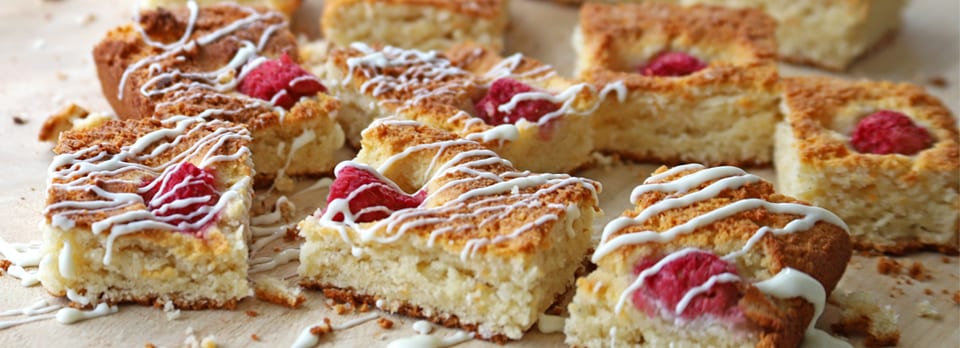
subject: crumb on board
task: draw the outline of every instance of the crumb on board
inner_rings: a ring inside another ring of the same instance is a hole
[[[333,329],[330,323],[330,319],[325,317],[323,320],[323,324],[311,327],[309,331],[313,336],[321,337],[327,333],[332,332]]]
[[[924,318],[936,320],[942,319],[941,313],[935,309],[929,300],[924,300],[917,303],[918,316]]]
[[[895,275],[900,273],[902,269],[902,264],[895,260],[891,258],[887,257],[881,257],[877,259],[877,273],[884,275]]]
[[[258,335],[254,333],[255,334],[251,334],[251,339],[254,341],[260,342],[261,340],[261,339]]]
[[[899,315],[888,305],[881,305],[878,300],[873,294],[862,291],[854,291],[852,292],[835,292],[829,299],[830,303],[838,306],[841,310],[839,321],[831,325],[831,329],[835,332],[846,336],[857,335],[865,336],[864,344],[869,347],[892,346],[899,344],[900,332],[898,324]]]
[[[943,88],[947,87],[948,83],[947,79],[942,76],[933,76],[933,77],[928,78],[927,83],[931,85],[939,88]]]
[[[924,294],[928,296],[930,296],[934,294],[934,291],[931,289],[928,288],[924,289]]]
[[[954,291],[953,297],[952,299],[954,303],[960,305],[960,291],[956,291],[955,293]]]
[[[927,271],[925,267],[918,261],[914,261],[911,265],[908,271],[908,275],[912,278],[917,280],[921,280],[930,279],[930,276]]]
[[[951,258],[946,256],[943,256],[941,259],[942,263],[947,264],[951,263]]]
[[[253,310],[248,310],[244,313],[249,317],[256,317],[260,314],[259,313]]]
[[[394,323],[392,320],[382,317],[377,320],[377,323],[381,328],[386,329],[390,329],[393,327]]]
[[[354,307],[349,303],[342,304],[338,303],[333,306],[333,308],[337,314],[342,315],[349,313],[352,313]]]
[[[156,346],[154,344],[150,343],[146,343],[144,347],[145,348],[156,348]]]
[[[28,121],[28,120],[19,116],[14,116],[12,117],[14,124],[19,125],[25,125]]]
[[[370,307],[367,303],[363,303],[359,306],[358,310],[359,312],[364,313],[369,312],[371,308]]]
[[[4,271],[5,272],[7,271],[10,265],[12,265],[12,262],[8,260],[4,259],[0,259],[0,270]]]

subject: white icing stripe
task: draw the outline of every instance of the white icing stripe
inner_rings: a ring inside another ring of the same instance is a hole
[[[38,266],[43,256],[42,248],[42,243],[39,241],[32,241],[28,243],[9,243],[0,236],[0,255],[5,259],[9,260],[12,264],[24,267],[31,266]]]
[[[740,278],[736,275],[731,273],[721,273],[710,277],[707,281],[702,284],[688,290],[677,304],[675,308],[675,312],[678,316],[682,314],[693,299],[700,295],[709,291],[712,287],[718,283],[733,282],[739,282]]]
[[[47,314],[62,308],[63,306],[52,303],[47,299],[43,299],[27,307],[19,309],[8,310],[0,312],[0,317],[21,316],[27,316],[24,318],[0,321],[0,330],[9,328],[33,322],[55,318],[55,314]]]
[[[100,303],[92,310],[88,311],[84,311],[73,308],[63,308],[58,311],[56,315],[56,320],[62,324],[70,325],[77,322],[117,313],[119,308],[116,306],[111,306],[106,303]]]
[[[325,323],[317,325],[309,326],[303,329],[297,339],[291,346],[291,348],[310,348],[316,346],[319,341],[319,337],[311,332],[312,327],[328,325]],[[345,330],[357,326],[375,319],[379,318],[380,314],[372,314],[355,319],[340,324],[328,326],[332,330]]]

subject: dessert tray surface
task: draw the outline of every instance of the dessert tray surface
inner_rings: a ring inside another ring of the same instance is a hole
[[[44,118],[71,101],[95,111],[111,110],[100,92],[90,51],[107,30],[130,19],[134,8],[130,2],[68,0],[64,1],[14,1],[0,8],[0,109],[0,239],[20,243],[42,238],[37,226],[42,216],[47,167],[53,157],[51,145],[35,140]],[[335,328],[355,319],[371,318],[382,313],[375,311],[338,314],[318,291],[306,291],[307,301],[297,310],[252,299],[243,300],[235,310],[183,311],[172,321],[162,309],[123,304],[117,314],[66,326],[51,319],[0,330],[0,347],[79,346],[182,346],[212,336],[220,346],[290,346],[305,329],[329,319]],[[901,346],[934,347],[956,347],[960,342],[960,303],[955,299],[960,293],[960,258],[931,253],[921,253],[895,259],[909,269],[916,261],[923,265],[923,274],[912,278],[905,269],[900,275],[878,273],[878,257],[855,254],[837,291],[865,290],[873,293],[882,305],[889,305],[900,315]],[[857,63],[843,76],[906,81],[923,85],[956,112],[960,111],[960,33],[957,26],[960,3],[949,0],[919,0],[911,2],[904,14],[904,26],[895,40]],[[519,51],[554,65],[561,73],[570,74],[575,58],[569,39],[577,20],[577,9],[550,1],[512,0],[506,54]],[[607,214],[594,223],[597,230],[628,207],[630,190],[658,167],[651,164],[626,164],[615,162],[576,173],[602,182],[601,206]],[[375,320],[335,331],[320,338],[320,346],[384,346],[396,339],[415,335],[412,318],[381,314],[395,323],[391,329],[382,328]],[[4,273],[0,278],[0,312],[27,307],[48,297],[40,286],[23,287],[18,280]],[[299,183],[300,190],[286,194],[298,209],[289,223],[293,223],[323,204],[327,190],[309,178]],[[291,27],[311,39],[319,37],[318,19],[322,1],[305,0]],[[563,333],[544,334],[534,328],[521,340],[507,346],[563,346]],[[829,305],[818,326],[827,329],[837,317],[838,309]],[[813,69],[782,66],[782,75],[825,74]],[[295,273],[295,262],[274,270],[272,274],[283,276]],[[772,181],[775,173],[769,168],[747,168]],[[922,308],[928,304],[940,314],[935,318],[921,317]],[[463,347],[496,346],[488,342],[474,340],[457,345]],[[438,337],[452,336],[455,330],[436,328],[433,334]],[[260,200],[277,195],[258,191]],[[861,338],[851,339],[857,346]]]

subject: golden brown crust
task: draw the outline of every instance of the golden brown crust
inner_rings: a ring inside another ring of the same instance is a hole
[[[495,18],[500,16],[507,0],[462,0],[458,1],[442,0],[329,0],[324,2],[324,13],[321,22],[329,22],[328,16],[332,16],[337,9],[341,7],[358,5],[359,4],[384,3],[394,5],[420,6],[443,9],[454,12],[476,17],[489,18]]]
[[[266,125],[277,124],[280,116],[265,104],[252,106],[248,100],[202,88],[191,88],[184,90],[176,90],[152,96],[141,94],[141,89],[152,77],[150,66],[156,64],[166,69],[178,69],[185,73],[211,71],[226,65],[243,45],[244,41],[257,44],[266,30],[275,25],[282,25],[285,19],[280,15],[265,14],[264,10],[256,10],[264,17],[210,43],[189,48],[178,54],[163,57],[164,50],[147,44],[135,26],[139,25],[151,40],[170,44],[176,42],[187,29],[189,22],[189,11],[184,8],[169,10],[161,8],[153,11],[144,11],[141,15],[139,24],[133,23],[112,30],[94,49],[93,54],[103,92],[120,118],[131,119],[150,117],[163,118],[180,114],[194,115],[211,108],[229,110],[237,113],[230,115],[231,121],[249,124],[255,129]],[[247,8],[224,4],[200,8],[194,30],[188,41],[193,41],[224,28],[251,15]],[[284,25],[271,34],[260,54],[267,57],[278,57],[286,52],[295,62],[299,60],[295,37]],[[132,70],[121,88],[121,82],[127,69],[144,59],[153,56],[159,58]],[[195,80],[182,76],[178,76],[165,84],[170,85],[180,82],[189,83]],[[165,102],[175,103],[172,107],[161,107]]]
[[[850,236],[840,227],[820,220],[809,230],[778,235],[766,234],[750,252],[763,258],[763,263],[737,267],[750,267],[751,274],[767,274],[771,276],[788,267],[805,273],[818,280],[829,294],[841,278],[852,253]],[[775,213],[761,207],[743,211],[700,227],[690,233],[682,234],[662,243],[652,242],[623,246],[611,254],[617,264],[634,264],[639,255],[655,256],[662,255],[691,246],[724,254],[739,249],[764,226],[780,228],[799,218],[795,215]],[[761,330],[759,346],[779,347],[795,346],[801,342],[807,324],[814,317],[813,305],[801,299],[771,299],[752,286],[747,286],[738,306],[749,320]],[[612,236],[648,231],[662,232],[734,202],[749,199],[760,199],[775,203],[787,203],[808,204],[775,192],[772,184],[763,180],[736,188],[728,188],[711,198],[700,200],[695,204],[666,210],[640,223],[617,231]],[[637,197],[636,208],[624,213],[624,217],[635,217],[646,208],[662,200],[674,197],[675,193],[652,190]],[[693,173],[699,169],[684,170],[656,182],[664,182]],[[685,195],[696,192],[717,181],[711,180],[687,191]],[[655,174],[664,172],[667,168],[661,167]]]
[[[12,262],[8,260],[4,259],[0,259],[0,270],[3,270],[1,271],[6,272],[12,264]]]
[[[636,40],[645,35],[653,35],[664,36],[666,41],[682,40],[693,47],[715,47],[719,50],[734,53],[740,62],[751,62],[775,60],[777,56],[777,46],[775,36],[776,22],[760,10],[747,8],[737,9],[705,5],[681,6],[663,3],[622,4],[610,5],[595,3],[586,3],[580,9],[580,29],[591,47],[590,53],[599,66],[610,68],[617,57],[611,56],[618,54],[617,48],[623,40]]]
[[[487,338],[482,337],[479,333],[479,325],[475,323],[463,323],[456,315],[448,313],[439,313],[431,315],[426,315],[423,307],[408,303],[402,303],[395,309],[389,309],[393,313],[427,320],[449,328],[456,328],[475,333],[475,337],[491,341],[500,344],[504,344],[509,342],[509,338],[503,334],[497,334]],[[337,287],[317,281],[305,280],[300,284],[306,287],[321,290],[325,297],[344,303],[349,303],[356,307],[363,304],[375,307],[379,296],[360,293],[352,288],[341,288]],[[383,310],[389,310],[384,308],[380,308]]]
[[[72,120],[77,119],[81,119],[89,115],[89,111],[75,104],[71,104],[54,113],[45,120],[38,135],[38,140],[46,142],[56,142],[60,134],[65,131],[69,130],[73,127]]]
[[[57,154],[77,153],[89,148],[95,148],[100,151],[90,151],[80,155],[78,159],[91,158],[101,153],[115,155],[121,152],[124,146],[129,146],[145,135],[160,129],[173,127],[153,118],[139,120],[111,120],[96,128],[68,131],[61,134],[60,141],[53,150]],[[136,193],[140,186],[128,182],[137,179],[146,180],[152,179],[152,175],[140,167],[117,174],[128,181],[109,181],[115,177],[108,172],[96,172],[81,178],[67,178],[51,177],[51,184],[62,184],[72,180],[74,184],[91,184],[112,193]],[[224,124],[194,123],[189,129],[200,127],[201,129],[158,155],[142,159],[128,158],[124,160],[150,167],[160,165],[194,145],[200,139],[215,132]],[[77,228],[88,228],[94,223],[124,212],[147,209],[143,202],[139,202],[115,209],[107,210],[98,209],[71,213],[70,219]],[[52,185],[48,188],[47,205],[68,201],[92,201],[101,199],[96,193],[85,190],[71,190],[60,185]],[[242,139],[226,139],[218,149],[218,153],[231,154],[239,152],[241,148],[247,146],[247,141]],[[44,213],[47,221],[60,212],[72,208],[65,207],[57,209],[47,209]],[[223,168],[222,170],[238,170],[250,176],[251,168]],[[155,233],[137,232],[146,239]],[[243,163],[246,158],[244,154],[239,163]],[[67,163],[56,170],[72,165]],[[186,158],[187,161],[200,159]]]
[[[901,164],[912,173],[923,170],[956,171],[960,168],[960,138],[954,117],[941,101],[925,92],[922,87],[906,83],[894,83],[883,81],[854,81],[825,77],[792,77],[783,79],[784,104],[788,111],[785,116],[796,136],[800,160],[816,166],[841,166],[845,167],[872,166],[883,168],[892,168]],[[911,158],[897,155],[883,156],[860,154],[848,146],[844,138],[831,136],[836,132],[829,128],[838,114],[848,107],[880,100],[906,114],[926,127],[937,140],[934,145]]]

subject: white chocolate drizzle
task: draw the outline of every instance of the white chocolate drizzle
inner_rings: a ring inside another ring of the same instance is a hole
[[[61,200],[47,206],[44,212],[54,227],[69,230],[75,226],[72,216],[97,212],[107,213],[108,217],[90,224],[93,234],[109,233],[103,263],[110,264],[113,241],[123,235],[146,230],[174,231],[199,230],[216,218],[218,213],[229,203],[241,197],[243,187],[249,186],[251,178],[245,177],[223,192],[215,204],[206,205],[187,215],[178,214],[159,216],[147,209],[128,209],[138,204],[147,205],[139,193],[144,193],[158,185],[165,186],[173,169],[185,161],[194,160],[200,168],[215,166],[221,162],[236,160],[250,153],[246,147],[240,147],[233,153],[223,153],[226,142],[233,140],[250,140],[249,133],[244,127],[216,120],[205,121],[200,117],[177,116],[162,121],[168,128],[160,128],[144,135],[131,144],[123,146],[117,153],[108,153],[101,145],[94,145],[77,151],[56,156],[50,165],[48,185],[51,191],[84,192],[94,195],[96,199],[84,200]],[[136,193],[110,192],[97,185],[97,181],[131,185],[140,187]],[[186,206],[212,197],[194,197],[172,200],[161,206],[161,210]],[[160,179],[140,188],[142,177],[135,174],[133,179],[124,174],[137,171]],[[181,151],[172,153],[176,146],[194,137],[198,138]],[[166,160],[151,166],[144,164],[165,154]],[[206,129],[203,125],[207,125],[214,130],[202,136],[197,136]],[[158,194],[153,199],[160,203],[166,198]]]
[[[825,222],[847,230],[847,226],[839,217],[822,208],[792,203],[775,203],[760,199],[742,199],[708,212],[660,232],[647,230],[617,234],[627,228],[639,225],[667,210],[686,207],[715,197],[724,191],[736,189],[763,180],[736,167],[724,167],[706,168],[698,163],[674,167],[662,173],[651,176],[641,185],[635,188],[631,195],[631,202],[636,204],[642,195],[652,192],[665,193],[666,197],[644,208],[634,217],[621,217],[612,221],[605,227],[601,237],[601,241],[592,258],[593,262],[598,262],[615,250],[631,245],[654,242],[664,243],[720,220],[748,210],[761,208],[774,213],[800,216],[780,228],[762,225],[740,249],[721,257],[730,263],[747,252],[767,233],[778,235],[802,232],[810,229],[818,222]],[[791,268],[785,268],[772,278],[755,283],[756,287],[767,295],[779,298],[802,297],[815,306],[816,314],[809,324],[806,336],[808,340],[831,345],[839,341],[824,333],[817,333],[814,326],[822,311],[826,295],[822,285],[815,278]],[[670,253],[648,268],[640,272],[637,277],[619,297],[614,311],[620,313],[630,295],[644,286],[645,279],[657,273],[666,265],[691,253],[704,252],[694,248],[685,248]],[[718,283],[743,281],[736,274],[722,273],[711,277],[703,283],[688,290],[673,310],[677,315],[682,313],[693,299],[706,292]],[[667,181],[663,180],[688,171],[694,172]],[[691,192],[709,181],[709,185]]]
[[[119,308],[116,306],[112,306],[106,303],[100,303],[92,310],[86,311],[73,308],[63,308],[58,311],[56,315],[56,320],[62,324],[69,325],[77,322],[117,313]]]
[[[312,325],[303,329],[297,339],[291,346],[291,348],[310,348],[317,345],[320,337],[312,333],[310,330],[318,325]],[[380,317],[380,314],[371,314],[358,318],[339,324],[333,325],[329,325],[329,329],[334,331],[339,330],[344,330],[355,327]],[[321,326],[329,324],[326,322],[319,325]]]
[[[571,209],[567,205],[543,200],[549,194],[565,188],[579,186],[589,191],[595,202],[600,183],[563,174],[536,174],[528,172],[488,170],[488,166],[496,164],[512,168],[510,162],[485,149],[477,149],[456,153],[441,164],[440,159],[455,144],[477,144],[463,138],[410,146],[388,158],[376,169],[361,163],[346,161],[338,165],[336,173],[348,166],[363,168],[379,177],[383,183],[363,185],[344,198],[334,199],[316,219],[321,225],[338,230],[344,242],[356,248],[350,233],[356,234],[360,243],[390,243],[400,239],[411,229],[431,229],[427,245],[432,248],[439,235],[489,228],[519,209],[531,207],[543,207],[549,209],[540,216],[528,217],[512,230],[501,231],[493,238],[473,238],[466,241],[459,255],[464,262],[482,248],[504,243],[540,226],[558,220]],[[433,173],[431,177],[423,178],[424,186],[451,173],[465,176],[449,181],[427,193],[426,200],[418,207],[393,211],[383,206],[373,206],[356,213],[350,211],[350,201],[363,191],[381,185],[386,185],[395,190],[402,192],[392,181],[378,173],[388,171],[394,163],[418,152],[433,153],[432,159],[424,173]],[[381,211],[391,214],[387,218],[364,224],[356,222],[356,217],[368,211]],[[442,202],[436,198],[441,193],[460,187],[475,187]],[[409,121],[395,122],[391,119],[376,120],[371,127],[378,127],[380,123],[401,127],[415,125]],[[332,219],[339,214],[343,215],[343,223]],[[482,217],[478,224],[476,217]]]

